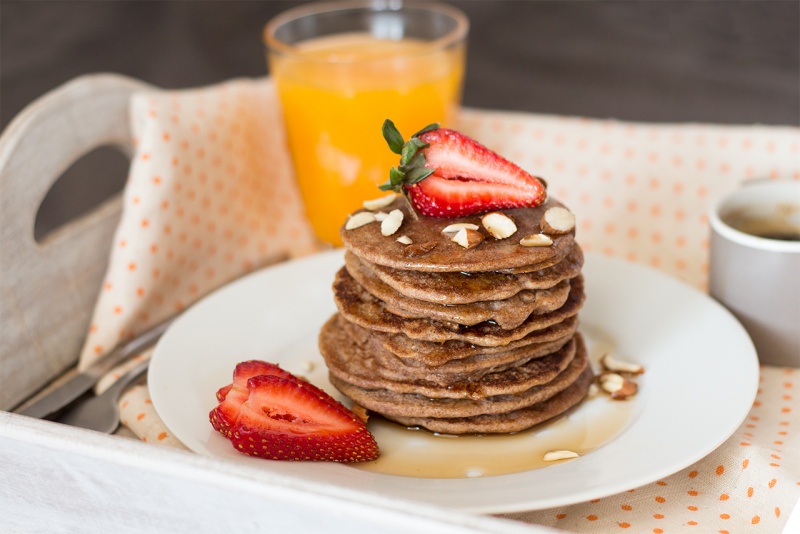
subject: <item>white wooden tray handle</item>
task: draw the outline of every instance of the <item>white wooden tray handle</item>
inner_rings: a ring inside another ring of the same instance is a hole
[[[114,144],[130,155],[133,145],[129,128],[129,103],[132,93],[153,88],[140,81],[113,74],[95,74],[77,78],[44,95],[25,108],[9,125],[0,138],[0,409],[10,409],[74,364],[87,329],[94,304],[107,264],[111,240],[122,208],[119,195],[52,233],[41,244],[34,240],[34,223],[41,202],[56,180],[77,160],[97,147]]]

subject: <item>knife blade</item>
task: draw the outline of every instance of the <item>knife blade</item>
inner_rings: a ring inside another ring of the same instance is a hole
[[[92,364],[88,368],[25,407],[14,412],[21,415],[38,418],[44,418],[55,413],[72,403],[96,384],[100,378],[118,364],[155,344],[174,320],[174,317],[157,325],[128,342],[119,346]]]

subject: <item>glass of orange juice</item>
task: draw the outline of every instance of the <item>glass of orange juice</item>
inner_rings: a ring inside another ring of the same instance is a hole
[[[284,12],[268,23],[264,33],[271,73],[275,81],[282,106],[292,158],[308,217],[319,240],[340,246],[339,228],[349,213],[360,207],[363,201],[384,195],[376,186],[387,180],[390,167],[397,164],[398,157],[389,150],[381,134],[382,123],[389,117],[406,137],[431,123],[451,124],[460,102],[464,69],[468,20],[462,12],[450,6],[433,2],[411,3],[391,1],[349,2],[307,4]]]

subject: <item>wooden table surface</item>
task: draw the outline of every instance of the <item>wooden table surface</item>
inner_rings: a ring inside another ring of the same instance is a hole
[[[450,2],[464,10],[472,21],[464,104],[473,107],[644,121],[800,125],[800,2],[769,0],[758,2],[724,1],[531,1],[477,0]],[[26,104],[43,93],[80,74],[102,71],[120,72],[162,87],[175,88],[209,84],[237,76],[261,76],[267,72],[261,41],[262,26],[270,17],[299,2],[175,2],[3,1],[0,23],[0,125],[3,129]],[[111,149],[98,153],[59,183],[41,211],[36,234],[41,235],[123,187],[128,163]]]

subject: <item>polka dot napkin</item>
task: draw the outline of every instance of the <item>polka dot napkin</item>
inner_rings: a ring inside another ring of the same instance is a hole
[[[218,285],[258,266],[315,249],[294,184],[273,88],[269,80],[240,80],[205,89],[154,93],[138,96],[132,102],[131,122],[139,140],[125,195],[124,213],[113,246],[109,270],[81,361],[84,366],[116,343],[181,310]],[[549,182],[551,195],[568,205],[577,216],[579,238],[584,249],[656,267],[700,289],[706,289],[709,234],[706,217],[711,202],[750,179],[800,179],[800,132],[797,128],[692,124],[666,125],[464,109],[458,128]],[[797,370],[764,367],[761,371],[761,391],[746,421],[722,447],[695,465],[655,483],[592,502],[550,510],[504,515],[508,518],[578,532],[705,532],[780,531],[800,494],[800,423],[797,406]],[[122,420],[141,440],[179,447],[151,406],[146,386],[136,386],[122,396]]]
[[[138,95],[131,101],[131,125],[137,145],[124,193],[123,214],[114,238],[108,270],[80,359],[81,369],[119,343],[177,313],[209,291],[245,273],[278,260],[311,252],[316,246],[295,184],[273,86],[262,81],[239,80],[206,89],[156,92]]]

